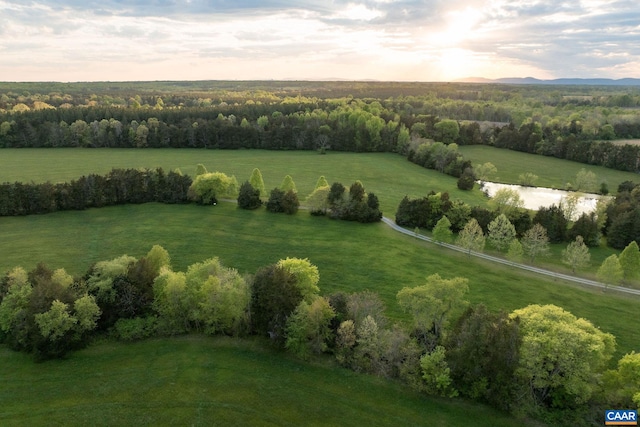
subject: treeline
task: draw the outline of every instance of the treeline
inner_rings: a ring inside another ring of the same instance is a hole
[[[594,134],[590,135],[583,134],[582,125],[574,120],[568,127],[562,127],[556,124],[551,126],[542,126],[538,123],[528,123],[516,128],[513,124],[500,128],[495,128],[492,136],[487,139],[481,139],[481,144],[494,146],[528,153],[548,156],[630,172],[640,172],[640,146],[631,144],[615,144],[607,140],[618,138],[640,138],[640,123],[618,123],[614,125],[607,124]]]
[[[508,313],[493,313],[482,305],[471,306],[465,298],[470,286],[466,278],[430,275],[422,285],[402,288],[396,295],[397,302],[411,319],[408,327],[393,323],[386,317],[384,304],[376,293],[366,292],[320,296],[318,269],[306,259],[286,258],[246,276],[213,258],[190,265],[185,271],[173,271],[168,252],[156,244],[145,256],[138,259],[126,255],[94,264],[81,277],[72,277],[62,269],[53,270],[42,264],[28,272],[18,266],[0,277],[0,341],[19,351],[30,353],[38,360],[64,356],[67,352],[85,346],[97,335],[128,341],[195,332],[216,335],[269,337],[271,344],[305,359],[321,354],[332,355],[337,363],[352,370],[396,379],[426,394],[450,397],[460,396],[477,400],[520,416],[533,416],[554,424],[589,425],[599,419],[602,408],[637,406],[640,358],[635,352],[622,357],[616,369],[606,369],[615,351],[615,337],[559,307],[533,305]]]
[[[151,202],[158,202],[171,204],[188,202],[188,191],[192,183],[191,178],[176,171],[165,172],[161,167],[156,169],[114,169],[106,175],[91,174],[69,182],[53,184],[49,182],[43,183],[0,183],[0,216],[15,216],[48,213],[58,211],[75,210],[124,204],[137,204]]]
[[[475,220],[484,235],[490,235],[490,225],[502,214],[513,228],[512,238],[522,238],[536,223],[544,228],[546,238],[551,243],[574,242],[579,236],[587,247],[596,247],[600,245],[604,236],[608,245],[617,249],[623,249],[633,242],[640,242],[640,185],[627,181],[619,186],[615,199],[609,203],[602,201],[598,203],[596,211],[582,214],[574,219],[577,196],[567,197],[561,204],[540,208],[534,215],[522,207],[523,203],[517,192],[507,189],[499,190],[489,204],[489,208],[478,206],[471,206],[460,200],[450,200],[448,192],[440,193],[432,192],[421,198],[404,197],[398,207],[395,217],[396,224],[406,227],[433,230],[441,219],[446,216],[448,227],[455,233],[460,232],[471,220]]]

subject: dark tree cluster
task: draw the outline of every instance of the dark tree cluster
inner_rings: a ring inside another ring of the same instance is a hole
[[[53,184],[48,182],[40,184],[27,184],[18,182],[0,184],[0,216],[11,216],[50,213],[56,211],[77,210],[123,204],[137,204],[149,202],[158,202],[171,204],[188,202],[187,192],[192,182],[190,177],[173,171],[166,174],[162,168],[152,169],[114,169],[106,175],[91,174],[69,182]]]
[[[292,190],[285,191],[279,188],[275,188],[270,192],[270,196],[265,206],[268,211],[274,213],[284,213],[290,215],[295,214],[298,210],[300,203],[296,192]]]
[[[244,209],[251,210],[259,208],[262,204],[260,197],[260,190],[255,188],[246,180],[240,187],[237,201],[240,208]]]
[[[640,242],[640,184],[635,184],[627,180],[619,186],[617,195],[614,202],[608,207],[607,214],[607,226],[605,232],[608,244],[617,249],[624,249],[627,245],[633,241]]]
[[[329,203],[329,214],[330,218],[365,223],[377,222],[381,220],[382,213],[379,208],[379,202],[377,196],[373,193],[366,193],[364,188],[361,182],[357,181],[350,186],[348,193],[342,183],[333,183],[330,189],[327,199]]]

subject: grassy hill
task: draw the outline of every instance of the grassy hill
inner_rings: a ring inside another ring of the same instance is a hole
[[[0,347],[0,376],[3,384],[0,388],[0,424],[4,426],[88,426],[200,426],[223,425],[265,426],[309,426],[332,425],[365,426],[492,426],[509,427],[521,426],[522,422],[484,406],[457,400],[427,398],[395,383],[324,364],[302,362],[270,349],[259,341],[191,336],[161,339],[129,344],[101,343],[73,354],[66,360],[56,360],[36,364],[27,356]]]
[[[41,260],[53,268],[63,267],[73,274],[83,274],[93,262],[109,259],[125,254],[137,257],[144,255],[154,244],[160,244],[171,253],[174,270],[185,270],[188,265],[217,255],[225,265],[237,268],[242,273],[253,273],[260,267],[287,257],[307,258],[319,268],[322,294],[368,290],[378,292],[386,303],[389,316],[402,322],[405,318],[394,299],[401,287],[422,285],[427,276],[438,273],[445,277],[463,276],[469,279],[470,299],[473,303],[483,302],[492,309],[510,311],[531,304],[556,304],[616,335],[620,352],[639,351],[640,334],[629,318],[633,318],[640,305],[640,300],[574,287],[535,275],[466,256],[398,233],[381,223],[367,225],[313,217],[304,211],[292,216],[268,213],[263,209],[256,211],[241,210],[231,203],[222,203],[215,207],[165,205],[152,203],[57,213],[38,216],[0,218],[0,272],[20,264],[29,269]]]

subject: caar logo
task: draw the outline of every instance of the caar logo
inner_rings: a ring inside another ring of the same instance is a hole
[[[634,426],[638,425],[637,418],[637,410],[607,410],[605,413],[605,425],[616,426]]]

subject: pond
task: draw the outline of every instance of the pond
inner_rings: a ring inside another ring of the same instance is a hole
[[[482,187],[483,191],[490,197],[493,197],[498,190],[505,188],[516,190],[519,194],[524,203],[525,209],[537,210],[542,207],[548,207],[554,204],[559,205],[568,195],[572,195],[577,193],[567,191],[541,187],[528,187],[517,185],[488,182],[483,182]],[[597,194],[585,193],[581,193],[581,197],[578,200],[573,219],[577,219],[583,213],[589,213],[595,210],[597,201],[602,198],[610,198],[610,196],[604,196]]]

